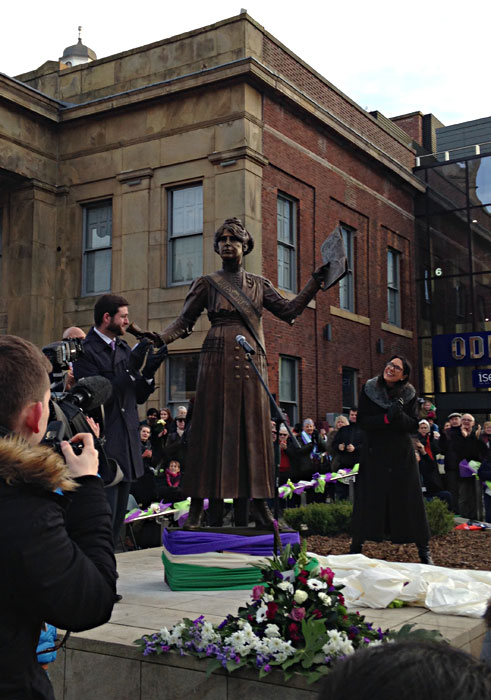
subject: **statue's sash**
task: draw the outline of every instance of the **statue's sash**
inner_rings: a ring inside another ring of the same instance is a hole
[[[259,347],[265,353],[264,344],[262,340],[261,323],[261,314],[252,301],[239,287],[233,284],[218,272],[216,272],[205,276],[212,286],[229,301],[240,314]]]

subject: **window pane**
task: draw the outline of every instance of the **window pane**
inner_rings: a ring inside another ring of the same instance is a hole
[[[293,202],[283,197],[279,196],[277,199],[277,219],[278,241],[292,245],[296,244],[294,240]]]
[[[470,278],[466,275],[454,277],[436,277],[432,279],[433,289],[432,305],[433,325],[433,334],[443,334],[457,332],[469,332],[473,330],[473,321],[470,291]]]
[[[191,187],[173,190],[171,194],[171,237],[184,236],[203,232],[203,190],[201,185]]]
[[[294,358],[280,357],[279,400],[281,409],[287,413],[291,425],[294,425],[298,420],[298,382],[297,378],[298,368],[298,361]]]
[[[180,238],[171,241],[170,249],[171,253],[172,268],[171,273],[172,282],[190,282],[202,273],[202,236],[187,236],[189,237]]]
[[[277,248],[278,287],[290,291],[296,291],[296,257],[295,253],[296,237],[296,206],[294,201],[280,195],[277,198],[277,239],[278,243]]]
[[[191,398],[195,397],[197,380],[199,359],[199,353],[192,353],[180,355],[170,355],[167,362],[167,404],[187,404]]]
[[[280,401],[287,401],[296,402],[296,383],[295,360],[287,358],[280,358]]]
[[[466,167],[465,162],[455,162],[428,169],[427,174],[429,187],[437,193],[437,197],[431,197],[431,191],[428,205],[430,208],[430,215],[439,211],[463,208],[467,206],[466,185]]]
[[[99,206],[97,207],[90,207],[86,208],[86,233],[85,246],[86,250],[101,248],[106,248],[111,246],[112,228],[112,206]]]
[[[482,157],[484,158],[468,161],[469,181],[469,198],[471,205],[491,204],[491,157]],[[485,208],[491,213],[491,205]]]
[[[399,294],[397,290],[392,289],[388,288],[388,319],[389,323],[399,326],[400,324],[399,301]]]
[[[339,290],[340,308],[355,312],[354,285],[354,231],[345,227],[342,227],[342,233],[343,241],[348,263],[348,274],[339,281]]]
[[[347,412],[351,408],[357,405],[357,370],[351,368],[343,367],[342,372],[342,394],[343,412]]]
[[[280,244],[278,246],[278,286],[287,290],[293,290],[293,268],[294,250]]]
[[[461,273],[469,271],[469,230],[466,211],[462,211],[429,217],[430,229],[430,240],[432,275],[439,267],[442,276]]]
[[[390,324],[401,326],[400,299],[400,274],[399,270],[400,264],[400,254],[393,250],[389,249],[387,255],[387,288],[388,320]]]
[[[482,207],[480,208],[474,208],[470,209],[470,215],[472,238],[472,264],[474,272],[482,272],[491,270],[491,213],[488,213],[487,208]]]
[[[107,249],[101,251],[87,252],[85,255],[85,293],[89,294],[93,294],[101,292],[110,291],[111,287],[111,267],[112,249]]]
[[[202,274],[202,255],[203,207],[203,189],[201,184],[169,191],[169,237],[168,260],[169,280],[170,284],[179,284],[189,282]]]

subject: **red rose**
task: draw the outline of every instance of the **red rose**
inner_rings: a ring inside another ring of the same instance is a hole
[[[323,615],[321,611],[317,609],[315,609],[312,614],[315,618],[319,619],[323,617]]]
[[[278,604],[277,604],[273,602],[269,602],[268,604],[267,602],[267,607],[266,616],[268,620],[273,620],[275,617],[276,613],[278,609]]]
[[[298,625],[294,623],[291,623],[288,627],[289,636],[292,641],[298,641],[301,639],[298,633],[299,629]]]
[[[328,567],[325,568],[321,567],[320,572],[320,578],[326,581],[329,587],[330,586],[331,586],[333,581],[334,575],[333,571]]]

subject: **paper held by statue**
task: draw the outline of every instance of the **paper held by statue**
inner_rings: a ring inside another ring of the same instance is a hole
[[[337,226],[321,245],[321,254],[324,265],[326,265],[324,273],[324,279],[321,288],[324,292],[335,284],[347,274],[348,270],[348,262],[343,240],[341,227]]]

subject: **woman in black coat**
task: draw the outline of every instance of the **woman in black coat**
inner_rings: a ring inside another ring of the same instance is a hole
[[[382,541],[385,537],[396,543],[416,542],[422,563],[432,563],[429,547],[429,531],[418,469],[411,435],[418,431],[417,399],[414,387],[409,383],[410,365],[403,356],[395,355],[386,365],[382,374],[369,380],[362,388],[359,399],[357,423],[365,435],[359,473],[356,481],[353,517],[353,537],[350,553],[361,552],[364,540]]]

